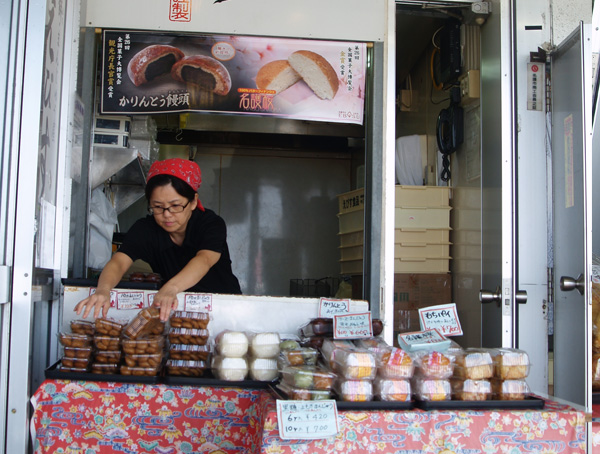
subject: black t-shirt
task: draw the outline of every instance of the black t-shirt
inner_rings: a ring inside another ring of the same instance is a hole
[[[210,209],[203,211],[196,209],[192,213],[186,228],[185,238],[181,246],[176,245],[171,239],[169,234],[155,222],[154,217],[150,215],[135,222],[126,235],[119,251],[126,254],[133,260],[141,259],[147,262],[151,267],[153,271],[160,274],[164,282],[169,280],[183,269],[199,250],[211,250],[221,254],[220,259],[197,284],[187,290],[195,292],[234,294],[241,294],[241,290],[238,280],[232,271],[230,257],[226,239],[226,225],[223,219]]]

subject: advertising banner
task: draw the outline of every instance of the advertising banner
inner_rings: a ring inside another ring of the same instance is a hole
[[[212,112],[270,116],[317,121],[362,124],[364,111],[366,48],[365,43],[212,35],[178,35],[147,32],[105,30],[103,35],[101,98],[101,113],[106,114],[143,114],[181,112]]]

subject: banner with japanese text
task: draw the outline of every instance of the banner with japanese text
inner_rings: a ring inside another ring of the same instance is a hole
[[[358,124],[363,124],[366,70],[366,47],[364,43],[214,35],[181,35],[146,32],[106,30],[103,35],[101,98],[101,113],[106,114],[143,114],[181,112],[212,112],[271,116],[295,119]]]

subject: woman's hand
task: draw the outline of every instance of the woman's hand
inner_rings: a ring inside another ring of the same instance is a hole
[[[164,322],[168,321],[171,311],[177,309],[178,305],[177,290],[171,286],[167,282],[154,296],[153,302],[153,306],[160,308],[160,319]]]
[[[101,291],[96,291],[96,292],[78,303],[75,307],[75,311],[79,316],[83,309],[83,318],[86,318],[92,309],[94,318],[98,318],[101,310],[102,312],[102,316],[105,317],[107,316],[110,305],[110,290],[108,293]]]

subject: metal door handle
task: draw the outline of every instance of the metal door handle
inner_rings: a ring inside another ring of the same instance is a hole
[[[575,280],[571,277],[567,276],[562,276],[560,280],[560,289],[563,291],[571,291],[575,289],[583,296],[585,289],[585,284],[583,274],[580,274]]]
[[[481,303],[487,303],[496,302],[499,306],[502,300],[502,296],[500,287],[497,287],[495,292],[484,290],[480,290],[479,298]],[[517,291],[515,297],[516,295],[516,302],[519,304],[525,304],[527,301],[527,291]]]

